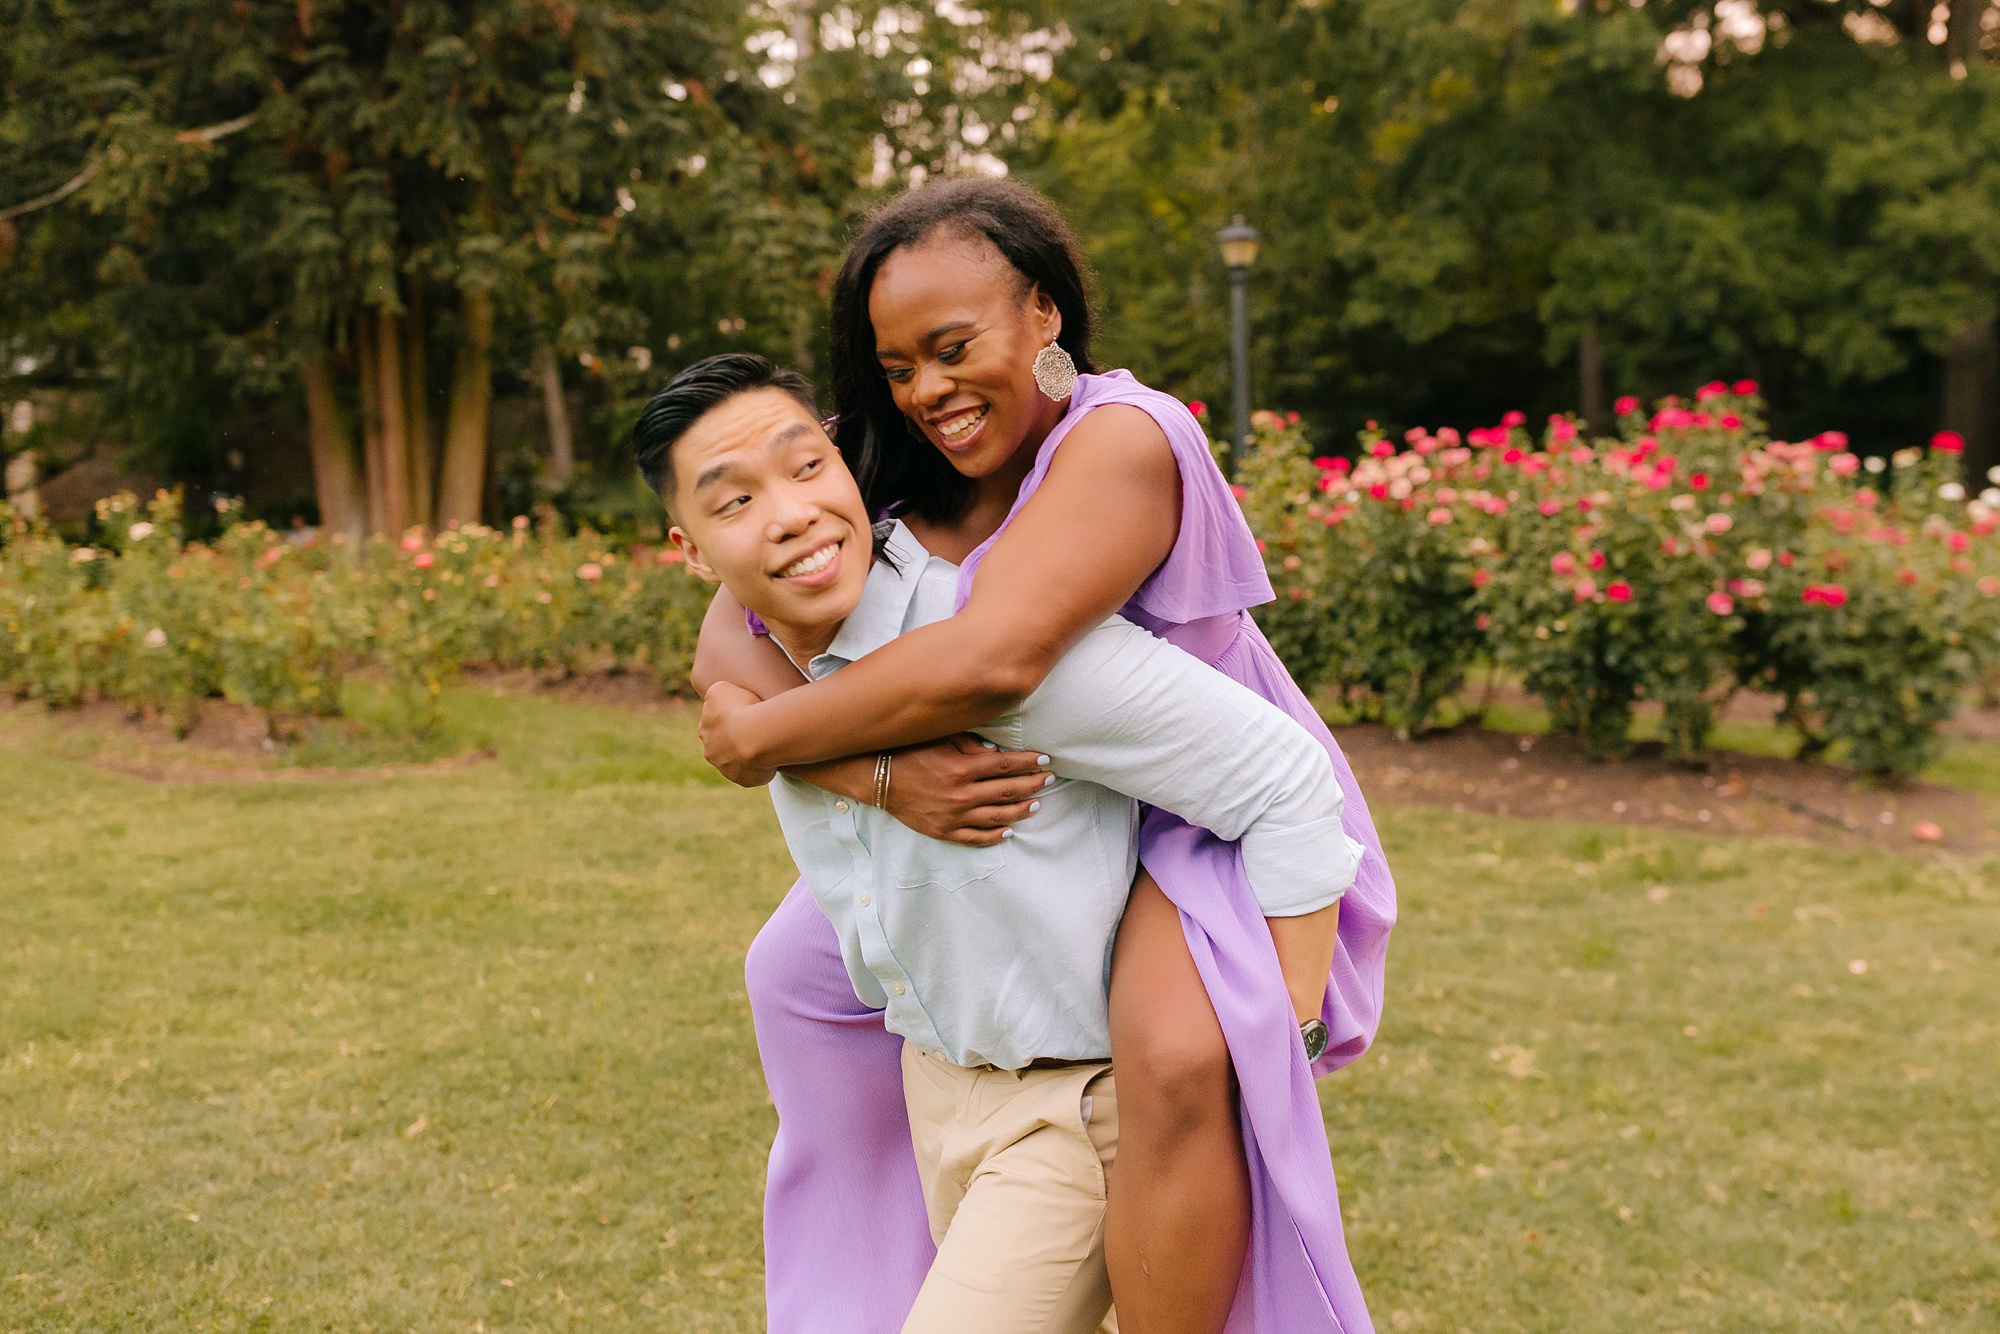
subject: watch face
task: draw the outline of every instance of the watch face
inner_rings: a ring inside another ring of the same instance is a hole
[[[1330,1030],[1323,1020],[1316,1018],[1301,1026],[1301,1034],[1309,1062],[1317,1060],[1325,1051],[1330,1039]]]

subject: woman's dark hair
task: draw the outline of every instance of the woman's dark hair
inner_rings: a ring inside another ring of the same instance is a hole
[[[708,357],[681,370],[646,404],[633,429],[632,440],[635,459],[642,476],[671,512],[675,487],[673,447],[703,415],[739,394],[770,387],[789,394],[816,418],[818,413],[811,384],[799,373],[781,369],[760,354],[730,353]]]
[[[879,363],[868,303],[873,282],[883,262],[895,251],[918,244],[942,228],[989,240],[1021,276],[1023,292],[1038,285],[1059,310],[1063,326],[1057,340],[1083,373],[1096,371],[1089,354],[1093,323],[1086,288],[1087,269],[1071,231],[1052,203],[1030,187],[1003,178],[950,178],[913,189],[873,211],[851,246],[833,289],[831,342],[832,382],[837,418],[833,436],[873,513],[895,505],[935,522],[948,522],[962,513],[974,494],[974,483],[955,470],[939,449],[917,433],[895,404]]]

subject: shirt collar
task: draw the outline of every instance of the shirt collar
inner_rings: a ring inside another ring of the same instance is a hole
[[[895,520],[884,545],[885,558],[874,559],[861,598],[841,627],[826,651],[812,660],[809,674],[816,679],[893,641],[904,632],[909,609],[931,556],[901,520]]]

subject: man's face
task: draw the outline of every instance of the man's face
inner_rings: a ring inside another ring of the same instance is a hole
[[[698,577],[723,584],[793,649],[819,652],[859,601],[874,557],[871,526],[860,492],[837,449],[805,408],[783,391],[769,387],[737,395],[701,417],[673,448],[677,521],[669,533]]]

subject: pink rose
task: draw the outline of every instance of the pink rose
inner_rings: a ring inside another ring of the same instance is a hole
[[[597,581],[601,579],[603,574],[602,566],[595,562],[585,562],[576,569],[576,577],[586,581]]]
[[[1471,577],[1471,583],[1476,588],[1484,588],[1490,581],[1492,576],[1490,570],[1481,568],[1474,571]],[[2000,585],[2000,580],[1995,580],[1996,585]]]
[[[1369,453],[1375,458],[1389,458],[1396,453],[1395,447],[1386,440],[1378,440],[1369,446]]]
[[[1635,396],[1628,395],[1617,398],[1614,408],[1618,416],[1623,416],[1638,412],[1640,405],[1640,400]]]
[[[2000,596],[2000,576],[1987,575],[1980,578],[1975,585],[1977,589],[1984,597]]]
[[[1476,628],[1482,632],[1490,629],[1491,619],[1490,614],[1485,612],[1480,612],[1476,619]]]
[[[1187,406],[1191,414],[1197,417],[1205,416],[1207,409],[1205,403],[1199,400],[1188,402]]]
[[[1708,489],[1711,480],[1706,473],[1697,471],[1689,475],[1688,484],[1692,489],[1699,491]]]
[[[1431,510],[1427,516],[1427,522],[1434,526],[1452,523],[1452,512],[1448,507],[1440,506]]]
[[[1828,468],[1837,475],[1844,478],[1852,478],[1860,470],[1861,462],[1858,456],[1848,451],[1833,455],[1828,461]]]
[[[1503,414],[1500,424],[1502,427],[1510,429],[1524,425],[1526,420],[1525,414],[1517,410],[1511,410]]]
[[[1818,451],[1831,453],[1845,450],[1848,444],[1848,438],[1844,433],[1836,431],[1826,431],[1813,438],[1811,443]]]
[[[1738,580],[1737,589],[1741,596],[1752,598],[1762,597],[1766,590],[1763,581],[1752,579]]]
[[[1567,576],[1573,574],[1576,569],[1576,563],[1572,554],[1566,551],[1557,553],[1550,559],[1550,567],[1553,573],[1560,576]]]
[[[1947,541],[1950,550],[1956,553],[1962,553],[1970,549],[1971,538],[1964,532],[1955,531],[1949,534]]]
[[[1726,616],[1732,614],[1734,610],[1734,602],[1727,593],[1718,591],[1710,594],[1706,600],[1706,607],[1713,613],[1719,616]]]
[[[413,563],[415,567],[422,569],[431,568],[435,563],[434,553],[427,551],[421,551],[414,558]]]
[[[1587,568],[1593,571],[1603,570],[1607,560],[1601,551],[1593,551],[1588,554],[1586,561]]]
[[[1283,561],[1283,568],[1288,571],[1295,571],[1300,568],[1302,561],[1300,557],[1296,555],[1287,555]]]
[[[1605,590],[1607,598],[1612,602],[1625,603],[1631,602],[1632,590],[1630,583],[1623,581],[1617,581],[1610,584]]]
[[[406,552],[415,552],[421,550],[424,544],[422,537],[415,534],[409,534],[402,538],[400,544],[401,549]]]
[[[1598,586],[1593,579],[1586,577],[1577,581],[1574,587],[1574,599],[1579,603],[1588,602],[1598,594]]]
[[[1728,532],[1733,526],[1733,518],[1725,513],[1713,513],[1708,516],[1704,522],[1705,529],[1711,534],[1720,535]]]
[[[1964,437],[1960,433],[1948,430],[1939,432],[1932,437],[1930,445],[1933,450],[1951,453],[1962,453],[1965,447]]]
[[[1726,430],[1737,430],[1743,425],[1742,417],[1734,413],[1724,413],[1719,420],[1720,426]]]
[[[1698,402],[1707,401],[1714,398],[1722,396],[1728,393],[1728,387],[1724,382],[1716,381],[1707,384],[1698,389],[1696,396]]]
[[[1732,392],[1739,397],[1748,397],[1757,394],[1759,386],[1756,381],[1748,379],[1736,381],[1732,388]]]

